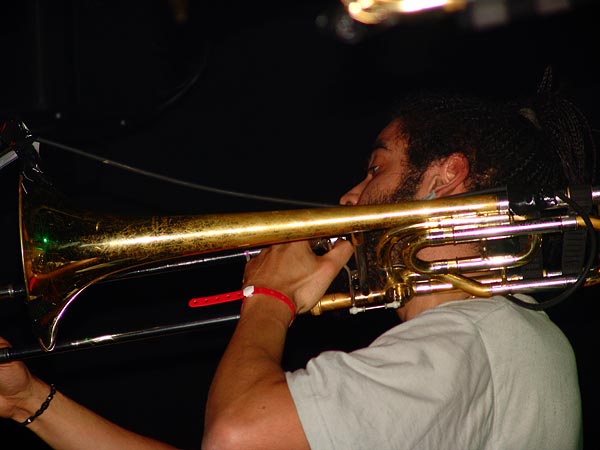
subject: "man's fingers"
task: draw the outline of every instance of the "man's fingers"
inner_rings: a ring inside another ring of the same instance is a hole
[[[349,241],[342,239],[338,239],[330,251],[325,255],[328,257],[335,262],[336,262],[339,268],[343,267],[348,261],[353,254],[354,250],[353,245]]]

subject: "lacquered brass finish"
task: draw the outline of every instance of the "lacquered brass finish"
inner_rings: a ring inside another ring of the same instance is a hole
[[[538,255],[544,235],[578,230],[569,237],[581,238],[578,229],[587,227],[589,242],[600,227],[600,189],[578,186],[576,197],[589,194],[596,212],[589,215],[572,201],[569,187],[560,193],[534,192],[471,193],[462,196],[384,205],[318,208],[230,214],[162,216],[146,217],[100,214],[69,206],[46,179],[39,165],[39,155],[25,127],[25,136],[14,152],[23,162],[19,185],[19,220],[26,303],[42,351],[47,352],[55,348],[58,324],[68,307],[86,288],[102,280],[114,280],[133,273],[154,273],[164,267],[190,263],[188,258],[205,261],[228,259],[235,250],[248,257],[268,245],[300,240],[332,242],[333,238],[349,237],[355,247],[355,270],[345,267],[349,277],[349,293],[326,294],[310,312],[315,315],[335,309],[348,309],[353,313],[375,308],[398,308],[413,297],[458,290],[482,297],[582,285],[589,286],[600,283],[600,268],[597,264],[597,254],[584,247],[589,255],[579,274],[573,274],[573,264],[565,274],[545,268],[533,277],[510,269],[525,266]],[[479,257],[461,257],[437,261],[424,261],[418,255],[428,247],[467,243],[479,246]],[[515,238],[528,241],[520,251],[498,255],[488,251],[491,241]],[[363,233],[378,232],[374,263],[364,251]],[[368,263],[384,276],[384,288],[372,289],[366,279]],[[366,10],[384,2],[364,3],[357,5]],[[127,338],[147,334],[143,331],[127,333]],[[449,0],[446,5],[462,5],[464,0]],[[10,361],[12,357],[4,349],[2,361]],[[581,254],[579,247],[575,253],[577,265]],[[66,347],[83,345],[81,339]],[[402,2],[388,2],[386,8]]]
[[[314,315],[333,309],[347,308],[354,312],[377,307],[396,308],[415,295],[458,289],[483,297],[497,293],[525,291],[545,286],[573,283],[573,278],[556,276],[549,280],[532,281],[506,278],[505,268],[527,264],[540,248],[540,234],[576,228],[586,224],[575,216],[531,220],[524,216],[513,214],[504,195],[475,193],[471,195],[397,204],[286,210],[248,213],[137,217],[89,213],[69,207],[44,179],[31,170],[20,177],[19,199],[22,257],[27,304],[37,338],[45,352],[55,347],[58,323],[68,307],[80,293],[93,284],[133,269],[194,256],[231,250],[252,250],[273,244],[301,240],[351,236],[355,245],[363,241],[357,234],[378,230],[383,232],[377,248],[377,266],[387,275],[387,285],[381,291],[367,292],[359,290],[350,294],[327,294],[311,311]],[[518,235],[529,236],[529,245],[514,255],[491,256],[483,255],[479,258],[458,258],[447,261],[421,261],[416,254],[427,246],[442,245],[498,239]],[[598,277],[596,266],[586,279],[586,284],[596,284]],[[490,277],[465,276],[465,272],[483,272]],[[391,250],[400,243],[405,247],[399,252]]]
[[[43,180],[36,181],[22,176],[20,180],[19,201],[23,265],[29,310],[34,324],[34,331],[45,350],[51,350],[55,343],[58,322],[70,303],[87,287],[103,279],[127,269],[182,257],[225,250],[251,248],[298,240],[347,235],[349,233],[391,228],[426,220],[432,216],[457,217],[463,215],[496,214],[502,202],[494,195],[473,196],[467,199],[448,199],[400,204],[289,210],[218,215],[130,217],[92,214],[65,206]]]

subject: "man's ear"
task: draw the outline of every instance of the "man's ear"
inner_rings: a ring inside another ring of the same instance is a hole
[[[470,166],[467,158],[462,152],[456,152],[437,162],[438,166],[438,172],[435,178],[435,185],[433,189],[437,197],[447,196],[462,193],[467,191],[467,181],[470,170]]]

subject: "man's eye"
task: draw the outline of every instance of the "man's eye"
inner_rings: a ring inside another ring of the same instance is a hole
[[[380,169],[380,166],[378,165],[374,165],[370,167],[369,167],[367,171],[369,175],[374,176],[376,172]]]

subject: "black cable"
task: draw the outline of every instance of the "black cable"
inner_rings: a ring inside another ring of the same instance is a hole
[[[250,194],[216,188],[191,182],[181,180],[152,172],[134,167],[96,155],[91,154],[79,149],[46,139],[38,137],[34,139],[41,143],[53,146],[87,158],[95,160],[107,165],[132,172],[141,175],[178,185],[208,192],[240,198],[276,203],[280,203],[292,206],[292,205],[308,207],[330,207],[336,205],[313,202],[302,201]]]

